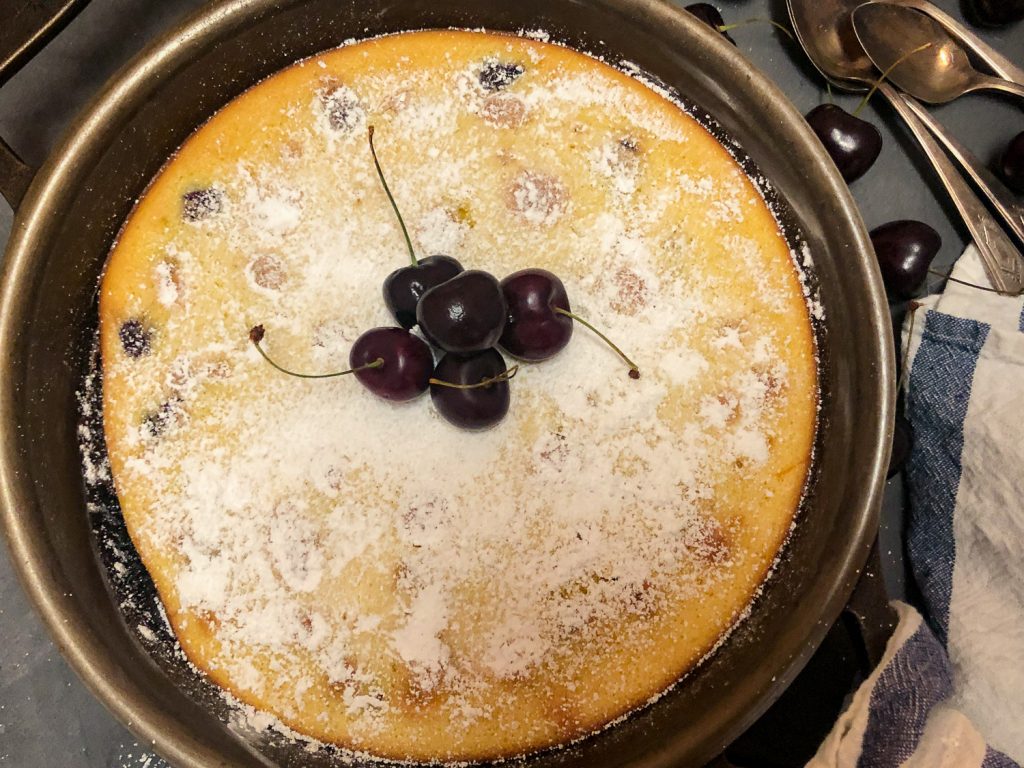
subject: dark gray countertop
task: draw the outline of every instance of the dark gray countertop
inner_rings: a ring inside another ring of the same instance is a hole
[[[7,551],[0,548],[0,766],[18,768],[167,768],[165,763],[149,753],[93,699],[59,655],[29,605],[11,569]],[[66,30],[0,91],[0,134],[30,165],[37,167],[59,140],[70,120],[92,97],[107,78],[154,37],[203,4],[202,0],[94,0]],[[964,248],[964,230],[937,189],[930,171],[883,104],[870,104],[863,115],[880,126],[886,142],[877,165],[852,187],[869,229],[896,218],[915,218],[929,223],[941,233],[944,244],[937,261],[939,269],[951,263]],[[824,84],[796,46],[767,24],[752,24],[732,31],[741,51],[778,82],[801,111],[805,112],[827,98]],[[992,159],[1010,138],[1024,128],[1024,113],[1013,101],[973,95],[933,112],[984,159]],[[902,490],[898,480],[889,483],[883,519],[881,547],[890,594],[904,595],[901,549]],[[728,24],[754,17],[785,19],[784,0],[718,0]],[[1024,62],[1024,23],[1012,28],[983,36],[1018,62]],[[13,219],[10,209],[0,201],[0,243],[6,243]],[[837,102],[852,109],[859,97],[836,94]],[[956,0],[935,0],[945,9],[959,16]]]

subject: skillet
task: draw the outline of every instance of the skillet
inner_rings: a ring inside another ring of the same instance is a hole
[[[88,363],[89,332],[95,323],[97,280],[118,229],[147,183],[196,126],[245,89],[295,60],[357,37],[428,27],[484,27],[495,30],[546,29],[558,40],[617,62],[626,59],[713,115],[723,134],[734,137],[776,190],[786,226],[808,242],[825,317],[819,328],[822,398],[814,477],[782,560],[744,623],[710,659],[658,703],[574,747],[529,758],[530,767],[700,766],[738,735],[785,689],[847,603],[874,537],[891,432],[894,368],[887,308],[870,243],[848,190],[800,115],[775,86],[704,25],[659,0],[404,0],[225,0],[213,3],[137,56],[83,113],[48,161],[33,176],[5,145],[0,146],[0,189],[18,209],[0,283],[0,344],[6,353],[0,371],[0,503],[15,568],[61,650],[94,693],[121,719],[173,763],[185,767],[331,764],[332,757],[299,756],[285,744],[252,745],[226,728],[209,698],[195,691],[180,668],[154,661],[125,621],[96,552],[76,440],[78,390]],[[66,1],[58,10],[66,19],[81,2]]]

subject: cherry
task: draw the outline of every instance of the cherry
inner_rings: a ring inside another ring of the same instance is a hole
[[[911,220],[900,220],[887,223],[873,230],[870,235],[886,287],[892,292],[908,299],[919,289],[927,274],[931,263],[941,246],[941,237],[933,228],[922,222]]]
[[[540,269],[524,269],[505,277],[500,283],[508,308],[508,318],[500,340],[501,347],[514,357],[533,362],[548,359],[560,351],[568,344],[573,332],[572,317],[556,312],[556,307],[569,313],[570,307],[566,291],[560,279],[550,272]]]
[[[735,40],[725,31],[722,28],[726,26],[723,18],[719,10],[714,6],[708,3],[695,3],[684,7],[684,9],[714,29],[735,46],[736,44]]]
[[[452,424],[465,429],[482,429],[492,426],[502,420],[508,411],[510,402],[510,389],[508,381],[517,373],[517,367],[508,368],[499,352],[492,348],[471,355],[445,354],[436,367],[434,378],[430,379],[431,399],[440,414]]]
[[[456,259],[445,255],[433,255],[418,260],[415,265],[400,268],[391,273],[386,279],[383,286],[384,302],[400,326],[408,329],[416,324],[416,308],[423,293],[463,272],[463,267]]]
[[[900,471],[908,458],[912,444],[912,433],[910,423],[901,412],[896,417],[894,425],[893,442],[887,474],[888,479],[892,477]]]
[[[1024,19],[1024,0],[963,0],[964,12],[968,19],[973,23],[985,26],[1003,26]]]
[[[835,163],[844,179],[849,183],[863,176],[878,158],[882,145],[882,136],[875,126],[851,114],[834,104],[823,104],[816,107],[806,115],[806,119]]]
[[[119,329],[119,339],[125,354],[132,358],[138,358],[148,354],[151,350],[152,331],[140,320],[135,317],[124,322]]]
[[[444,255],[433,255],[417,260],[406,225],[388,185],[375,150],[374,141],[374,126],[368,127],[368,142],[378,177],[400,225],[408,249],[411,265],[395,270],[385,280],[383,287],[383,296],[386,305],[400,325],[407,329],[416,324],[416,308],[420,298],[426,291],[450,279],[463,271],[462,265],[454,258]]]
[[[354,343],[350,351],[349,364],[357,379],[368,389],[382,398],[394,401],[404,401],[413,399],[426,391],[434,368],[433,354],[426,342],[402,328],[380,327],[365,331]],[[383,360],[383,364],[377,367],[372,364],[377,360]]]
[[[284,368],[271,359],[260,345],[266,330],[259,324],[250,330],[249,338],[259,352],[270,365],[282,372],[295,377],[315,379],[328,378],[352,374],[369,390],[382,398],[397,402],[411,400],[427,390],[434,367],[433,356],[429,347],[424,341],[403,328],[391,327],[379,327],[364,332],[353,344],[349,357],[350,370],[321,374],[298,373]]]
[[[1011,140],[1003,154],[1000,166],[1001,175],[1009,187],[1019,194],[1024,194],[1024,130]]]
[[[525,66],[516,62],[503,62],[496,59],[487,59],[478,75],[478,80],[484,90],[494,92],[503,90],[511,85],[525,72]]]
[[[640,378],[640,371],[630,358],[604,334],[583,318],[571,311],[566,291],[560,279],[549,271],[541,269],[523,269],[508,276],[500,283],[508,308],[508,317],[499,344],[510,354],[520,359],[535,362],[550,358],[566,346],[573,333],[572,320],[577,321],[595,333],[629,365],[629,376],[634,379]]]
[[[182,198],[182,215],[185,220],[194,223],[213,217],[222,212],[224,207],[224,193],[218,188],[212,187],[192,190],[184,194]]]
[[[467,270],[425,292],[418,303],[416,316],[422,332],[430,342],[446,351],[464,355],[485,350],[497,343],[505,326],[507,313],[504,295],[497,279],[488,273],[478,270]]]

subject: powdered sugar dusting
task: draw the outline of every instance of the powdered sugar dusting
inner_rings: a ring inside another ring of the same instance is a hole
[[[793,280],[778,270],[766,275],[767,246],[742,229],[763,207],[741,172],[709,165],[679,168],[694,129],[619,78],[542,62],[554,55],[542,45],[508,42],[526,72],[498,95],[480,89],[477,58],[428,71],[393,64],[341,79],[329,57],[281,110],[288,121],[280,147],[222,166],[215,183],[226,199],[219,213],[170,233],[143,293],[155,296],[163,347],[139,359],[106,359],[106,375],[129,408],[119,410],[118,481],[140,550],[174,553],[173,596],[178,630],[200,621],[220,645],[207,667],[226,672],[239,696],[271,701],[277,716],[294,724],[318,708],[343,721],[347,746],[374,745],[406,712],[431,713],[454,734],[507,714],[493,693],[552,676],[569,691],[582,685],[593,659],[626,652],[666,614],[728,588],[745,562],[771,562],[779,537],[741,548],[739,522],[772,497],[773,445],[781,439],[801,360],[776,318],[792,316]],[[244,338],[249,324],[265,323],[267,350],[290,368],[316,370],[343,364],[359,331],[390,322],[378,291],[384,276],[404,263],[402,242],[364,146],[370,120],[418,253],[443,252],[500,275],[528,266],[554,267],[569,288],[573,309],[628,347],[644,374],[632,381],[614,354],[580,326],[568,348],[550,362],[524,367],[515,381],[511,414],[496,430],[470,434],[446,424],[426,401],[397,405],[378,400],[349,380],[299,381],[271,371]],[[524,723],[525,744],[579,735],[595,725],[580,714],[580,726]],[[701,656],[746,605],[744,598],[698,646]],[[705,269],[706,254],[729,254],[731,270]],[[730,482],[745,490],[727,504],[715,501]],[[272,723],[253,710],[247,724],[259,729]],[[152,415],[133,424],[122,415],[133,409]],[[593,115],[616,114],[611,126]]]

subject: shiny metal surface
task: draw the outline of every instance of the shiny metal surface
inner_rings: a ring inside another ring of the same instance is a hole
[[[1024,243],[1024,202],[1016,195],[972,152],[950,132],[944,129],[926,108],[912,99],[907,99],[907,105],[916,116],[941,143],[948,154],[953,157],[987,199],[1004,224]]]
[[[852,13],[861,4],[862,0],[787,0],[787,7],[796,37],[812,63],[824,76],[840,87],[852,90],[866,90],[875,78],[876,70],[857,39],[852,22]]]
[[[912,8],[882,1],[866,3],[853,11],[854,30],[865,52],[878,69],[888,73],[888,79],[916,99],[935,104],[947,103],[969,92],[989,89],[1024,97],[1024,87],[999,77],[987,75],[975,69],[962,46],[933,18]]]
[[[929,130],[910,107],[910,99],[885,82],[878,81],[879,74],[856,38],[852,15],[860,0],[787,0],[787,6],[798,39],[814,65],[838,86],[853,90],[863,90],[878,82],[878,90],[906,124],[917,141],[976,244],[992,285],[1001,293],[1009,295],[1024,294],[1024,264],[1017,248],[951,162]]]
[[[890,0],[890,2],[908,8],[912,8],[928,15],[937,22],[997,75],[1008,80],[1024,86],[1024,70],[1010,59],[944,10],[928,0]]]
[[[802,119],[778,89],[703,24],[657,0],[607,0],[509,3],[452,2],[338,2],[334,0],[232,0],[211,5],[135,59],[86,110],[34,180],[14,222],[0,289],[0,342],[7,352],[0,375],[0,501],[14,563],[33,602],[68,660],[98,697],[143,740],[180,767],[334,764],[333,758],[247,743],[228,730],[206,703],[187,694],[175,669],[154,665],[114,606],[92,547],[75,442],[75,393],[95,307],[96,282],[117,227],[164,158],[205,118],[248,86],[291,61],[354,36],[428,26],[545,27],[562,39],[617,60],[624,57],[700,103],[742,144],[783,197],[811,247],[825,309],[822,416],[817,480],[785,557],[751,616],[712,659],[663,700],[620,725],[573,748],[529,759],[536,767],[665,766],[700,765],[746,727],[796,674],[846,602],[874,535],[888,455],[893,403],[894,356],[884,292],[863,225],[847,187]]]

